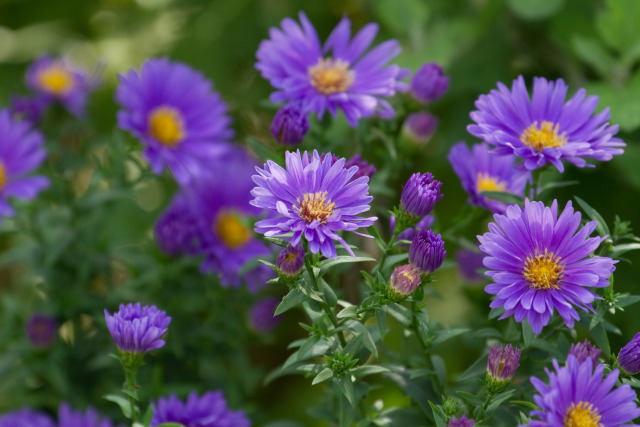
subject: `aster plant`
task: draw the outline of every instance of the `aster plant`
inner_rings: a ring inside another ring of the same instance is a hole
[[[532,326],[534,333],[539,334],[548,322],[556,309],[569,329],[580,318],[574,306],[586,311],[593,311],[591,304],[598,296],[589,289],[607,287],[616,262],[609,257],[591,256],[605,237],[589,237],[598,225],[594,220],[580,227],[581,213],[575,212],[570,201],[558,217],[557,199],[548,208],[541,202],[530,201],[526,199],[524,209],[516,205],[508,206],[504,215],[494,214],[494,222],[489,224],[489,232],[479,237],[480,249],[485,253],[484,264],[489,270],[485,274],[495,281],[485,287],[486,293],[497,296],[491,303],[492,309],[501,307],[505,310],[500,319],[513,316],[517,323],[526,320]]]
[[[513,82],[511,90],[501,83],[487,95],[481,95],[475,103],[477,110],[471,113],[471,119],[476,123],[468,126],[468,132],[495,147],[495,153],[501,155],[514,155],[522,160],[523,167],[529,170],[534,170],[549,164],[554,165],[560,172],[564,171],[564,161],[579,167],[590,166],[585,159],[607,161],[623,153],[624,142],[615,136],[618,131],[618,126],[609,124],[609,108],[605,108],[602,112],[594,114],[598,101],[598,96],[587,96],[584,89],[578,90],[573,97],[565,102],[568,87],[562,78],[552,82],[540,76],[534,79],[532,93],[530,98],[524,79],[521,75]]]
[[[393,96],[396,92],[407,90],[407,84],[402,82],[410,73],[396,65],[387,65],[401,50],[396,40],[387,41],[367,51],[378,31],[378,24],[368,24],[351,39],[351,21],[345,16],[322,45],[314,27],[304,13],[299,12],[300,23],[288,18],[282,21],[281,28],[271,28],[270,39],[262,41],[256,54],[257,60],[256,67],[276,90],[270,97],[273,102],[292,102],[305,113],[316,113],[320,119],[327,110],[335,117],[338,109],[342,110],[349,124],[355,128],[360,118],[376,115],[385,118],[394,117],[394,110],[385,98]]]

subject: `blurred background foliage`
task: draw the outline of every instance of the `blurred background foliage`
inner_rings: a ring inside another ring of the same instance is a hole
[[[387,214],[408,176],[415,171],[432,172],[442,183],[445,196],[436,209],[442,231],[451,227],[467,198],[445,157],[452,145],[461,140],[474,142],[466,130],[476,97],[522,74],[530,85],[533,76],[566,79],[572,93],[581,87],[600,97],[599,110],[611,107],[611,122],[620,124],[620,137],[628,143],[625,154],[594,168],[574,169],[547,178],[581,182],[545,195],[563,204],[576,195],[589,202],[612,227],[615,214],[640,228],[640,143],[640,1],[631,0],[335,0],[314,2],[287,0],[0,0],[0,105],[6,106],[11,95],[25,94],[24,73],[29,63],[44,53],[64,55],[89,68],[99,64],[104,70],[104,85],[91,98],[87,121],[78,121],[57,110],[50,113],[44,130],[51,155],[44,171],[52,178],[52,186],[39,201],[21,206],[20,215],[1,224],[0,409],[5,410],[27,404],[54,409],[63,398],[82,408],[89,402],[115,417],[117,410],[100,397],[118,388],[122,380],[119,364],[107,356],[113,349],[101,315],[104,307],[114,310],[119,302],[140,301],[157,305],[174,317],[166,348],[150,358],[140,380],[149,398],[191,390],[224,389],[232,407],[245,407],[258,425],[282,417],[313,425],[306,408],[321,396],[308,380],[286,377],[262,387],[263,376],[287,358],[286,344],[303,335],[297,324],[303,314],[289,313],[275,333],[260,335],[247,329],[246,310],[256,296],[220,287],[215,277],[199,275],[196,260],[166,258],[152,240],[152,225],[176,189],[170,178],[151,176],[139,165],[138,147],[114,129],[116,108],[113,95],[119,73],[140,65],[146,58],[164,55],[189,64],[210,78],[229,106],[239,144],[251,137],[266,147],[276,147],[268,131],[275,109],[267,100],[271,89],[254,68],[256,48],[279,21],[304,9],[323,40],[343,14],[350,16],[355,30],[372,21],[381,25],[378,41],[396,37],[404,48],[396,63],[415,71],[423,62],[438,61],[452,78],[449,93],[428,108],[441,119],[439,129],[428,144],[417,146],[398,140],[393,149],[375,136],[362,156],[386,172],[373,179],[374,210],[382,219],[378,227],[385,234]],[[449,326],[486,324],[489,299],[479,286],[465,286],[454,267],[441,271],[434,286],[441,297],[429,299],[430,316]],[[27,319],[36,310],[55,316],[59,326],[58,340],[50,350],[33,350],[23,333]],[[462,334],[441,350],[450,371],[461,372],[477,357],[485,342]],[[342,156],[354,155],[360,145],[354,143],[367,128],[350,129],[340,116],[324,136],[329,148]],[[637,292],[640,257],[630,252],[630,263],[620,262],[616,272],[616,289]],[[622,335],[611,337],[614,352],[640,329],[640,317],[631,310],[615,318]],[[409,399],[385,382],[373,397],[384,399],[386,405],[409,405]],[[488,215],[472,223],[466,231],[470,242],[487,228]],[[456,242],[447,242],[450,260],[456,252]],[[285,289],[267,289],[264,293],[282,295]],[[350,294],[344,278],[336,286]],[[314,148],[305,140],[300,149]]]

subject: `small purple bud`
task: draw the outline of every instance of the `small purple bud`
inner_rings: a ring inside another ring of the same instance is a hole
[[[438,63],[426,63],[420,67],[413,77],[410,83],[410,94],[418,101],[425,104],[430,103],[438,99],[448,90],[450,82],[450,78],[444,75],[442,68]]]
[[[141,354],[164,346],[165,342],[162,338],[167,332],[171,319],[164,311],[160,310],[155,306],[143,306],[139,303],[134,304],[130,303],[126,305],[120,303],[119,310],[112,315],[105,309],[104,311],[107,327],[116,345],[121,352]]]
[[[433,178],[432,174],[428,173],[423,174],[417,173],[412,175],[404,186],[401,196],[401,205],[405,212],[412,216],[422,218],[431,212],[436,202],[444,196],[440,193],[441,183]]]
[[[295,278],[300,274],[304,262],[305,254],[303,247],[300,245],[295,246],[290,246],[282,250],[279,254],[276,260],[276,266],[281,277],[290,278]]]
[[[310,125],[307,115],[302,113],[301,108],[297,105],[287,104],[279,109],[275,116],[271,125],[270,130],[274,138],[280,143],[284,145],[295,145],[301,143],[304,137],[309,129]]]
[[[51,100],[45,97],[39,96],[27,97],[15,96],[11,98],[9,108],[12,114],[30,123],[35,124],[40,121],[44,112],[50,104]]]
[[[186,198],[181,194],[177,194],[162,215],[157,221],[154,227],[155,240],[162,251],[169,255],[174,256],[180,254],[195,254],[201,245],[198,230],[198,223]]]
[[[413,238],[409,251],[409,259],[410,263],[419,268],[423,274],[432,274],[442,263],[446,255],[444,248],[444,243],[439,233],[437,236],[432,230],[422,230]]]
[[[624,370],[627,374],[634,375],[640,372],[640,333],[637,333],[634,338],[621,349],[618,355],[617,360],[618,366]]]
[[[579,364],[582,364],[585,360],[590,359],[592,360],[592,366],[596,366],[601,350],[598,348],[592,345],[589,341],[585,339],[585,341],[581,343],[576,343],[571,345],[568,355],[573,355],[577,359]]]
[[[421,111],[415,113],[409,114],[405,120],[403,126],[403,134],[408,140],[413,142],[418,145],[427,143],[432,137],[438,127],[439,121],[437,117],[430,113],[425,111]]]
[[[489,350],[487,369],[487,373],[488,387],[496,392],[501,392],[497,389],[503,389],[513,377],[516,371],[519,366],[520,352],[519,348],[513,348],[510,343],[504,346],[497,344]]]
[[[282,315],[274,316],[275,311],[280,302],[277,298],[267,297],[258,301],[250,308],[249,315],[249,321],[251,326],[256,332],[265,333],[271,331],[279,324],[282,319]]]
[[[39,349],[45,349],[51,346],[55,339],[56,335],[56,324],[53,318],[42,314],[33,314],[29,320],[26,326],[27,337],[33,346]]]
[[[421,272],[418,268],[411,264],[395,267],[392,274],[390,282],[391,290],[395,297],[404,298],[412,294],[421,284]]]
[[[462,417],[458,418],[450,418],[449,423],[448,422],[447,427],[474,427],[474,420],[472,419],[467,419],[465,414]]]
[[[468,249],[459,249],[455,255],[459,272],[464,280],[470,283],[479,283],[485,281],[486,277],[477,271],[485,268],[483,264],[484,255]]]

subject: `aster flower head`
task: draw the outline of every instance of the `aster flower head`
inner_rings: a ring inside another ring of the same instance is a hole
[[[539,394],[534,395],[534,400],[540,409],[531,411],[530,416],[539,418],[530,422],[529,426],[534,427],[578,426],[602,426],[613,427],[625,425],[640,415],[640,409],[635,404],[636,394],[628,384],[613,389],[619,374],[617,368],[604,378],[604,365],[600,364],[595,365],[595,370],[591,359],[587,358],[582,364],[574,356],[569,355],[566,366],[560,367],[559,363],[554,358],[553,365],[555,372],[545,369],[549,379],[548,385],[536,377],[531,377],[531,382]]]
[[[427,172],[426,174],[414,173],[408,180],[403,189],[401,196],[401,206],[405,212],[411,216],[421,218],[429,214],[433,208],[436,202],[440,200],[443,196],[440,192],[441,182],[435,180],[432,174]]]
[[[458,418],[453,418],[455,417],[450,418],[449,423],[448,421],[447,427],[474,427],[475,423],[473,419],[468,419],[465,414],[462,417]]]
[[[43,99],[50,103],[57,100],[73,115],[80,117],[85,114],[87,100],[89,93],[98,87],[100,80],[96,74],[92,75],[84,69],[73,64],[64,58],[56,58],[48,56],[43,56],[36,60],[27,70],[26,79],[27,86],[33,90]]]
[[[276,261],[276,266],[280,275],[286,278],[294,278],[298,276],[302,270],[302,267],[304,263],[305,253],[302,245],[299,244],[295,246],[290,245],[281,251],[278,255]]]
[[[571,345],[568,355],[571,355],[577,359],[578,363],[583,363],[586,359],[590,359],[595,367],[598,362],[598,358],[601,352],[601,350],[593,345],[587,340],[585,338],[585,342],[575,343]]]
[[[598,100],[597,96],[586,97],[586,91],[582,88],[570,99],[565,102],[568,87],[563,80],[550,81],[540,77],[534,79],[532,95],[530,99],[523,77],[519,76],[513,83],[511,90],[501,83],[487,95],[481,95],[475,103],[477,110],[471,113],[471,119],[476,123],[467,127],[470,133],[496,147],[496,154],[511,154],[523,159],[523,164],[526,169],[533,170],[551,163],[562,173],[564,169],[563,160],[579,167],[587,166],[585,158],[608,161],[614,156],[623,153],[624,142],[614,136],[618,131],[618,126],[607,123],[610,117],[609,107],[594,115]]]
[[[280,108],[274,118],[270,130],[274,138],[280,143],[284,145],[295,145],[300,144],[309,129],[310,125],[307,114],[303,112],[302,107],[299,103],[290,103]]]
[[[194,240],[200,244],[194,252],[205,257],[199,269],[204,272],[219,275],[222,286],[240,287],[244,282],[252,293],[265,284],[272,272],[267,266],[260,264],[241,275],[240,274],[247,264],[260,257],[269,255],[270,251],[261,240],[257,239],[251,228],[251,218],[260,216],[264,212],[250,204],[253,185],[252,178],[256,162],[247,152],[239,148],[230,149],[216,161],[210,164],[210,170],[202,174],[188,186],[183,188],[183,193],[187,199],[197,234]]]
[[[28,339],[35,348],[42,349],[46,349],[52,345],[56,336],[56,323],[54,319],[47,315],[36,313],[31,316],[26,326],[26,331]]]
[[[410,263],[419,268],[423,274],[432,274],[442,263],[446,255],[444,248],[444,243],[440,234],[436,235],[432,230],[420,230],[413,239],[409,251],[409,259]]]
[[[120,303],[119,310],[112,315],[105,309],[104,311],[106,323],[110,333],[119,350],[123,352],[136,353],[143,353],[163,347],[165,342],[162,338],[165,334],[171,321],[171,317],[167,316],[165,312],[160,310],[155,306],[143,306],[139,303],[133,304],[130,303],[126,305]]]
[[[267,236],[281,235],[292,232],[290,241],[293,246],[300,244],[303,235],[308,244],[309,250],[313,253],[321,252],[327,258],[337,258],[334,241],[338,242],[352,255],[355,255],[344,240],[337,232],[343,230],[355,232],[358,228],[371,226],[377,217],[364,218],[357,215],[369,210],[372,197],[368,195],[368,177],[364,176],[356,179],[352,179],[359,169],[355,166],[345,170],[346,159],[342,158],[334,162],[330,152],[322,158],[315,150],[311,156],[306,150],[303,154],[286,152],[286,169],[269,160],[265,165],[264,169],[256,168],[258,174],[253,176],[256,187],[250,192],[254,197],[250,204],[271,212],[278,212],[278,216],[257,222],[255,230]]]
[[[503,213],[506,208],[505,204],[496,200],[492,200],[482,195],[482,191],[489,191],[506,192],[522,196],[527,182],[531,180],[531,171],[515,168],[515,156],[509,155],[500,156],[491,153],[489,145],[485,143],[475,144],[470,152],[465,142],[459,142],[450,149],[448,159],[461,181],[463,187],[469,195],[469,203],[485,208],[497,213]]]
[[[0,427],[15,427],[19,426],[24,427],[56,427],[54,421],[46,414],[39,411],[33,410],[27,407],[22,408],[22,409],[3,414],[0,414]]]
[[[201,246],[197,224],[197,218],[194,217],[194,211],[186,196],[182,193],[178,193],[173,199],[170,205],[162,214],[154,226],[154,233],[156,242],[162,251],[169,255],[174,256],[180,254],[197,254]]]
[[[142,66],[140,71],[132,70],[120,75],[120,83],[116,92],[116,100],[123,109],[118,112],[118,126],[129,131],[145,145],[143,155],[150,163],[151,169],[156,173],[160,173],[167,167],[179,183],[184,184],[204,169],[208,169],[209,163],[226,151],[228,145],[224,143],[233,136],[226,106],[203,75],[182,63],[171,61],[165,58],[147,60]]]
[[[635,337],[620,350],[617,359],[618,366],[628,374],[634,375],[640,372],[640,332]]]
[[[392,273],[390,281],[390,290],[394,299],[404,299],[413,293],[421,284],[421,277],[422,271],[413,264],[409,264],[395,267]]]
[[[489,350],[486,379],[488,388],[491,392],[498,393],[504,390],[513,377],[516,371],[519,366],[520,352],[519,348],[513,348],[510,343],[504,346],[497,344]]]
[[[557,200],[553,201],[551,207],[545,207],[543,203],[526,200],[524,209],[516,205],[508,206],[504,215],[494,214],[494,222],[489,224],[489,232],[477,237],[481,243],[479,247],[486,255],[484,265],[490,270],[485,273],[495,282],[484,287],[486,292],[497,297],[491,303],[492,308],[503,307],[505,312],[500,319],[513,316],[517,323],[526,319],[537,335],[547,323],[556,309],[570,329],[579,317],[575,307],[592,312],[591,302],[598,296],[588,289],[592,287],[600,288],[610,285],[608,280],[615,267],[615,261],[608,257],[590,256],[606,237],[587,237],[596,229],[596,221],[588,222],[580,229],[581,214],[574,211],[570,200],[559,217]]]
[[[42,190],[49,186],[49,180],[42,176],[28,176],[31,172],[42,164],[47,154],[43,147],[43,138],[39,131],[33,130],[28,122],[15,121],[8,110],[2,109],[0,113],[0,216],[14,216],[14,210],[8,202],[8,197],[13,197],[26,200],[31,200]]]
[[[436,63],[426,63],[419,68],[412,78],[410,84],[410,94],[418,101],[424,104],[431,103],[438,99],[448,90],[450,82],[450,78],[444,74],[441,66]]]
[[[111,421],[100,416],[94,408],[89,407],[85,412],[73,410],[70,405],[66,403],[62,403],[58,410],[58,427],[113,427],[114,425]]]
[[[416,145],[425,144],[429,142],[436,131],[439,124],[438,118],[434,115],[426,111],[421,111],[409,114],[403,124],[402,133],[410,141],[416,144]]]
[[[221,391],[209,391],[200,396],[195,392],[191,392],[186,401],[183,402],[174,395],[164,398],[160,398],[157,402],[153,404],[154,410],[150,426],[154,427],[164,423],[172,422],[182,424],[186,427],[219,427],[223,426],[244,427],[248,427],[252,424],[243,411],[234,411],[229,408]]]
[[[350,126],[356,127],[358,119],[376,114],[384,118],[394,117],[394,110],[383,97],[393,96],[396,91],[406,91],[407,84],[399,81],[411,73],[395,65],[385,65],[401,51],[396,40],[384,42],[366,53],[378,30],[377,24],[368,24],[351,39],[350,20],[345,16],[330,35],[323,47],[314,28],[304,13],[299,12],[300,24],[289,18],[283,20],[280,28],[271,28],[270,39],[262,41],[257,52],[257,68],[276,90],[271,96],[272,102],[299,102],[306,112],[316,112],[320,119],[327,109],[334,117],[341,108]]]
[[[267,297],[259,300],[250,308],[248,317],[249,319],[249,323],[252,329],[260,333],[266,333],[276,328],[282,319],[282,315],[274,315],[276,309],[281,301],[273,297]]]

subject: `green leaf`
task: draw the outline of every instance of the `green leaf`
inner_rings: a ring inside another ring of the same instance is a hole
[[[354,386],[351,380],[350,375],[344,375],[338,382],[341,390],[353,408],[355,405],[355,399]]]
[[[607,7],[596,15],[596,28],[601,37],[605,40],[608,45],[623,54],[628,54],[637,50],[637,47],[640,42],[640,29],[638,25],[637,18],[640,14],[640,3],[636,0],[606,0]]]
[[[596,230],[600,236],[610,235],[609,229],[606,223],[600,214],[586,202],[577,196],[574,197],[578,203],[585,212],[591,219],[596,221],[597,225]]]
[[[328,270],[338,265],[348,263],[368,262],[372,261],[376,261],[376,259],[369,257],[363,257],[357,256],[353,257],[353,256],[348,255],[346,256],[339,256],[335,259],[332,258],[324,260],[319,264],[320,270],[319,276],[324,275]]]
[[[488,317],[489,320],[492,320],[497,318],[504,314],[507,311],[502,307],[492,308],[491,310]]]
[[[435,422],[437,427],[446,427],[448,422],[448,418],[441,407],[436,405],[430,401],[428,402],[432,410]]]
[[[458,377],[457,382],[463,382],[467,380],[478,376],[486,371],[488,355],[486,354],[477,360],[463,373]]]
[[[314,335],[305,340],[305,341],[299,349],[297,353],[297,360],[303,360],[307,354],[312,348],[318,344],[320,340],[320,336]],[[320,345],[326,345],[323,339]]]
[[[456,393],[460,398],[469,403],[473,406],[475,407],[484,405],[484,401],[476,395],[468,392],[462,391],[457,391]]]
[[[640,97],[640,71],[637,71],[627,82],[622,85],[614,85],[610,83],[598,82],[585,85],[588,94],[597,94],[599,97],[599,105],[610,106],[610,122],[618,124],[623,132],[631,132],[640,127],[640,105],[637,101]],[[638,149],[629,143],[625,148],[625,152],[624,156],[617,156],[615,162],[618,166],[622,166],[631,174],[635,174],[637,177],[626,177],[629,179],[640,179],[640,175],[636,173],[638,164],[637,160],[637,156],[629,156],[630,153],[637,153]]]
[[[464,333],[468,332],[470,330],[467,328],[455,328],[451,329],[447,329],[436,332],[435,337],[431,344],[432,346],[436,346],[455,337]]]
[[[399,304],[392,304],[384,306],[384,310],[406,327],[411,325],[412,313],[405,307]]]
[[[377,307],[375,310],[376,321],[378,326],[380,338],[382,340],[386,334],[387,332],[386,312],[381,308]]]
[[[537,410],[540,408],[534,403],[529,401],[513,400],[509,402],[511,403],[519,405],[524,406],[533,410]]]
[[[359,308],[359,306],[355,305],[350,305],[339,312],[338,311],[337,318],[341,319],[342,318],[351,318],[357,316],[357,312]]]
[[[434,374],[435,372],[434,370],[423,368],[417,368],[419,369],[415,369],[411,370],[411,372],[410,379],[414,380],[413,379],[422,377]]]
[[[378,358],[378,352],[374,340],[367,327],[365,327],[362,323],[355,321],[351,320],[347,322],[346,327],[354,332],[362,335],[362,342],[367,349],[374,355],[374,357]],[[353,355],[354,353],[350,353]]]
[[[640,249],[640,243],[628,243],[624,244],[614,245],[609,255],[612,258],[617,258],[623,254],[627,252]]]
[[[573,50],[581,59],[592,67],[602,77],[607,77],[616,64],[616,60],[599,41],[593,38],[576,34],[572,39],[572,46]]]
[[[507,391],[498,395],[494,396],[490,404],[487,408],[485,412],[485,416],[490,417],[498,409],[501,404],[513,396],[517,390],[513,389],[508,391]]]
[[[286,295],[276,309],[274,316],[281,314],[296,306],[300,304],[307,299],[307,295],[306,297],[299,288],[294,288]]]
[[[375,365],[364,365],[352,369],[350,372],[355,378],[357,382],[362,378],[369,375],[382,373],[385,372],[389,372],[389,369],[383,366]]]
[[[333,377],[333,371],[329,368],[325,368],[313,379],[312,384],[313,385],[317,384]]]
[[[249,147],[258,158],[263,161],[280,158],[282,157],[277,151],[269,147],[268,145],[257,139],[252,137],[247,137],[247,143]]]
[[[325,300],[330,307],[335,307],[338,301],[338,299],[334,291],[329,284],[325,281],[321,279],[322,288]]]
[[[130,400],[122,396],[113,394],[108,394],[103,397],[104,399],[112,402],[117,404],[120,408],[122,410],[123,414],[126,418],[131,419],[132,417],[131,409],[131,405]]]
[[[619,295],[616,301],[616,305],[619,307],[625,307],[636,303],[640,301],[640,295],[635,295],[621,294],[623,295]]]
[[[539,20],[547,18],[559,11],[564,6],[564,0],[507,0],[509,7],[515,14],[524,19],[529,20]]]
[[[511,205],[516,204],[522,206],[524,205],[524,198],[518,195],[506,192],[496,191],[482,191],[480,194],[490,199],[495,200]]]
[[[529,347],[532,343],[536,335],[535,334],[531,326],[526,319],[523,319],[521,324],[522,326],[522,331],[523,339],[525,347]]]

